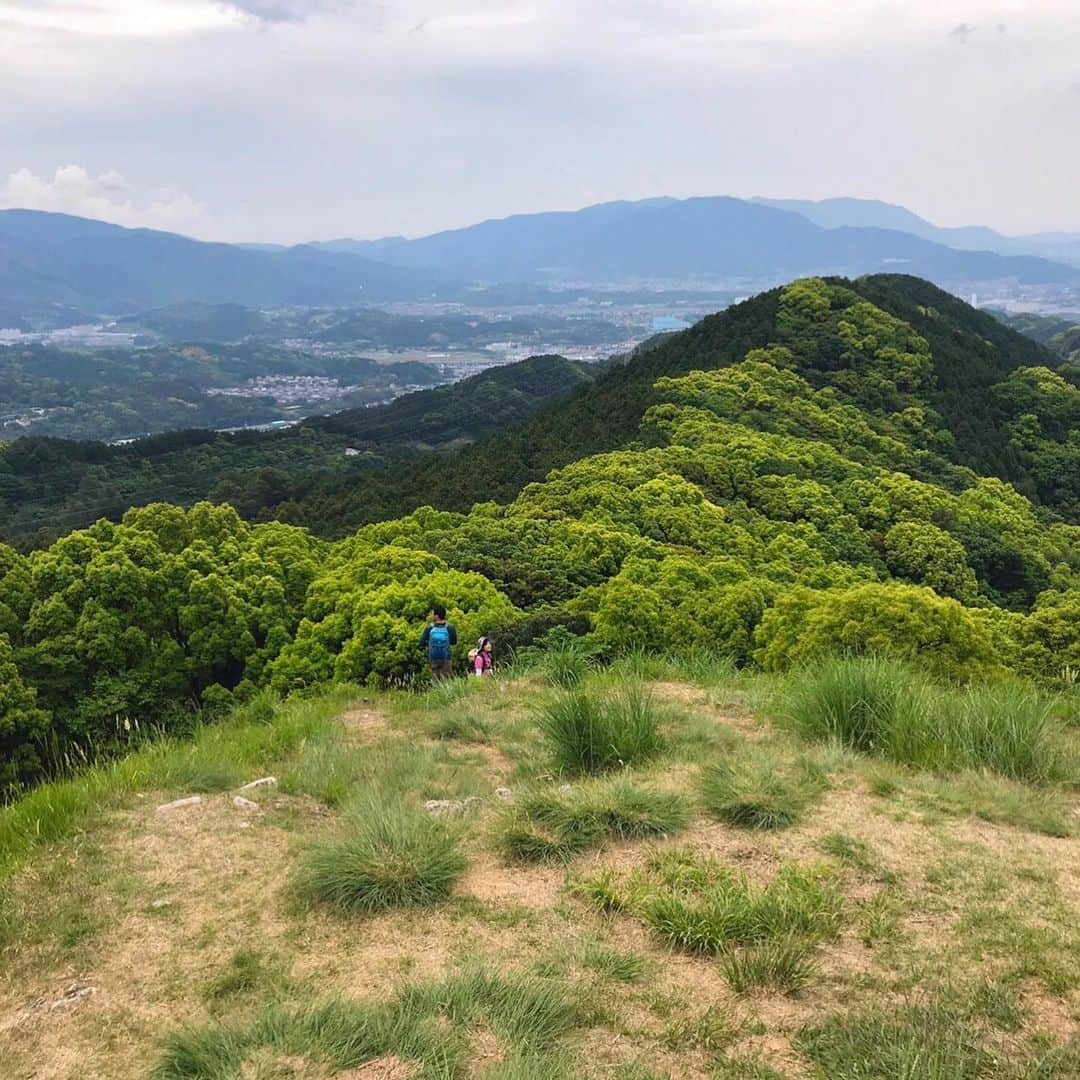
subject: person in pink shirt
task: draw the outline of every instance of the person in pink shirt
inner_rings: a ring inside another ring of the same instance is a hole
[[[491,640],[485,636],[478,639],[476,649],[470,651],[470,662],[473,674],[478,677],[491,676],[493,667],[492,655],[493,647]]]

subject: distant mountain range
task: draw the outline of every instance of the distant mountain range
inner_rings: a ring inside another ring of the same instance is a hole
[[[814,222],[805,210],[725,197],[605,203],[577,211],[518,215],[412,240],[398,237],[368,242],[341,240],[315,246],[322,250],[359,255],[403,268],[439,270],[491,281],[528,280],[610,282],[733,278],[778,280],[811,273],[858,275],[871,272],[900,271],[950,285],[1011,279],[1023,284],[1080,282],[1080,268],[1037,257],[962,250],[897,227],[908,212],[878,215],[889,224],[844,222],[838,206],[820,211],[836,219],[828,224]]]
[[[833,198],[818,201],[756,198],[749,200],[757,204],[798,213],[825,229],[848,226],[898,230],[958,249],[987,251],[1008,255],[1032,255],[1080,266],[1080,233],[1052,232],[1013,236],[1006,236],[986,226],[972,226],[945,228],[934,225],[904,207],[876,200],[848,198]]]
[[[351,304],[412,296],[443,283],[439,276],[390,266],[354,255],[342,255],[304,245],[279,250],[261,251],[223,243],[205,243],[162,231],[124,228],[94,220],[27,210],[0,210],[0,314],[49,305],[66,305],[94,313],[122,314],[194,300],[261,306]]]
[[[444,299],[467,299],[471,283],[593,284],[739,282],[762,287],[803,274],[859,275],[883,271],[911,273],[954,288],[994,281],[1080,287],[1080,266],[1028,254],[968,249],[1022,243],[989,230],[940,230],[900,207],[860,200],[772,203],[717,197],[606,203],[577,211],[518,215],[416,239],[344,240],[287,247],[204,243],[173,234],[29,210],[0,210],[0,325],[22,328],[30,315],[43,310],[118,315],[193,301],[262,307],[344,305],[437,295]],[[1080,238],[1039,239],[1066,252],[1075,244],[1080,262]]]

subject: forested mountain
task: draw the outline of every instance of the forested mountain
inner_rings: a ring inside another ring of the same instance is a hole
[[[457,383],[406,395],[385,406],[347,410],[330,417],[309,417],[302,425],[281,432],[221,434],[203,430],[179,431],[147,438],[125,447],[29,436],[0,447],[0,541],[22,544],[45,541],[102,517],[118,517],[129,507],[159,500],[187,504],[204,497],[227,497],[246,513],[253,515],[294,496],[297,490],[323,477],[328,485],[346,484],[361,472],[388,461],[414,457],[425,450],[470,442],[521,420],[546,403],[567,395],[596,376],[600,368],[555,357],[536,357],[519,363],[491,369]],[[408,470],[396,465],[390,473],[407,476]],[[346,447],[361,453],[346,457]]]
[[[120,525],[103,521],[25,556],[0,545],[0,669],[7,689],[0,701],[0,786],[31,782],[69,753],[119,748],[149,725],[184,730],[184,702],[220,709],[265,687],[284,694],[342,680],[401,683],[419,672],[416,631],[433,602],[446,604],[464,642],[482,633],[519,646],[556,627],[587,636],[586,647],[609,657],[627,649],[706,649],[772,672],[835,651],[881,651],[925,666],[940,679],[961,682],[1011,673],[1053,683],[1080,668],[1080,388],[1044,348],[919,280],[873,277],[859,281],[803,279],[719,314],[629,360],[518,426],[464,450],[320,485],[305,481],[272,511],[341,534],[358,522],[386,518],[331,543],[283,521],[248,525],[228,506],[151,506],[129,512]],[[72,452],[46,443],[29,461]],[[4,490],[27,482],[8,467]]]
[[[343,482],[335,480],[293,486],[293,496],[266,510],[332,535],[427,504],[460,511],[478,499],[512,500],[522,486],[583,455],[618,447],[637,436],[641,417],[659,398],[655,380],[703,367],[712,369],[737,363],[751,350],[786,341],[791,334],[779,305],[784,291],[773,290],[704,320],[684,333],[671,335],[624,366],[616,366],[565,401],[548,407],[525,423],[461,451],[455,467],[440,459],[418,460],[408,472],[377,471]],[[818,347],[799,364],[799,373],[816,384],[827,377],[823,370],[842,367],[848,354],[846,308],[860,314],[871,304],[912,328],[929,345],[935,379],[921,389],[914,407],[940,422],[947,445],[919,465],[930,474],[947,461],[1010,480],[1032,497],[1040,497],[1039,483],[1008,422],[1013,412],[1004,383],[1015,369],[1059,363],[1038,344],[926,282],[903,276],[880,276],[830,284],[848,298],[831,313],[836,324]],[[1055,482],[1043,480],[1043,495],[1054,501]]]
[[[573,212],[519,215],[413,240],[394,238],[368,243],[337,241],[321,248],[358,254],[406,268],[439,270],[487,280],[582,280],[612,282],[634,279],[686,279],[694,277],[779,278],[806,273],[857,274],[879,272],[892,266],[941,282],[985,281],[1012,278],[1024,283],[1080,282],[1080,269],[1026,256],[1005,257],[987,252],[960,251],[894,228],[841,227],[824,229],[801,214],[729,197],[608,203]]]
[[[1073,364],[1080,364],[1080,315],[1044,315],[1032,313],[1010,313],[994,311],[994,315],[1007,325],[1044,345],[1064,361]]]
[[[1080,264],[1080,233],[1044,233],[1024,235],[1005,235],[987,226],[939,227],[901,206],[870,199],[832,198],[815,201],[800,199],[771,199],[758,197],[750,201],[758,204],[798,213],[824,228],[837,228],[848,226],[898,230],[954,248],[1010,255],[1030,255],[1076,265]]]
[[[302,246],[278,251],[262,251],[219,243],[206,243],[151,229],[130,229],[93,220],[27,210],[0,210],[0,297],[9,313],[58,304],[70,305],[93,313],[119,314],[194,300],[238,303],[255,306],[345,304],[407,296],[445,284],[445,276],[402,270],[357,256],[346,256]]]

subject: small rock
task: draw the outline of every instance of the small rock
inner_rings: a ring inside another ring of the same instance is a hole
[[[72,1008],[82,1000],[96,992],[96,988],[85,984],[72,984],[61,997],[51,1003],[48,1008],[49,1012],[63,1011]]]
[[[240,791],[253,790],[268,787],[272,787],[276,786],[278,782],[276,777],[268,776],[250,782],[241,786]]]
[[[445,814],[462,813],[469,808],[482,802],[479,797],[473,796],[462,800],[428,800],[424,805],[425,811],[436,816]]]
[[[199,804],[203,801],[201,796],[195,795],[160,805],[156,808],[157,812],[169,811],[180,808]]]
[[[233,800],[233,805],[239,809],[248,810],[255,810],[259,809],[259,805],[252,801],[241,796],[235,796]]]
[[[169,899],[156,899],[150,903],[150,909],[157,910],[173,905],[173,901]]]
[[[495,796],[504,800],[512,798],[512,792],[509,788],[503,787],[499,787],[495,789]]]

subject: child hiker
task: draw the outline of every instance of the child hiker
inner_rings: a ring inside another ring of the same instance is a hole
[[[453,676],[452,647],[457,644],[457,631],[452,623],[447,622],[445,606],[438,604],[432,606],[431,619],[420,640],[420,647],[426,650],[431,674],[433,681],[439,681]]]
[[[493,648],[491,640],[486,636],[478,639],[476,648],[472,649],[468,654],[471,671],[477,677],[491,676],[493,667],[493,660],[492,656]]]

